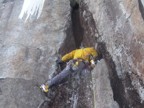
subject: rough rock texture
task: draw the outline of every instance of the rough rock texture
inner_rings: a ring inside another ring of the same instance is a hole
[[[1,56],[0,61],[1,59],[1,78],[9,77],[31,79],[35,77],[40,78],[37,80],[41,79],[37,74],[41,75],[45,78],[48,71],[54,71],[54,65],[52,68],[50,64],[54,64],[54,58],[52,58],[57,52],[66,36],[66,30],[67,32],[69,25],[70,27],[70,22],[68,22],[70,19],[70,11],[69,2],[65,2],[65,0],[60,2],[58,1],[48,1],[45,3],[45,7],[41,16],[40,19],[36,20],[37,21],[31,19],[30,21],[25,23],[17,18],[20,12],[22,1],[18,0],[14,1],[10,1],[5,3],[1,3],[1,9],[0,32],[1,48],[0,52]],[[62,8],[65,6],[65,9]]]
[[[109,75],[109,71],[107,66],[104,60],[101,60],[101,61],[97,63],[97,65],[94,69],[92,73],[93,78],[93,82],[94,86],[93,85],[94,103],[94,107],[92,108],[119,108],[119,107],[116,101],[114,101],[113,97],[113,93],[112,89],[110,85]]]
[[[92,79],[90,71],[86,70],[85,70],[81,72],[74,73],[70,76],[68,77],[66,82],[55,88],[51,91],[51,94],[54,94],[54,96],[52,96],[51,101],[49,104],[49,107],[52,108],[93,108],[93,100],[92,83],[91,81]]]
[[[37,20],[31,19],[26,23],[18,18],[22,6],[23,0],[0,0],[0,78],[4,78],[0,82],[0,108],[36,108],[41,101],[45,99],[44,94],[43,96],[37,86],[43,83],[55,72],[56,68],[55,62],[58,50],[63,43],[66,38],[67,34],[71,34],[70,24],[71,26],[70,17],[70,10],[69,1],[65,0],[46,0],[44,8],[41,17]],[[68,51],[72,49],[71,48],[75,46],[73,39],[69,37],[69,41],[71,41],[67,47],[64,48]]]
[[[143,99],[144,101],[144,68],[142,67],[144,64],[144,40],[143,36],[144,32],[144,12],[143,8],[144,8],[142,0],[77,0],[73,0],[80,4],[71,11],[69,0],[46,0],[44,8],[41,17],[37,20],[31,19],[25,23],[21,20],[18,19],[19,14],[22,6],[22,0],[0,0],[0,79],[0,106],[3,108],[37,108],[39,104],[45,100],[45,96],[39,90],[38,86],[52,76],[54,72],[57,74],[55,61],[57,57],[58,53],[63,54],[81,46],[81,42],[85,47],[90,46],[97,46],[98,50],[103,54],[104,59],[98,63],[92,74],[87,70],[85,70],[81,73],[73,74],[67,79],[68,81],[58,87],[51,89],[49,95],[50,101],[42,106],[45,108],[104,108],[143,108],[144,104]]]
[[[35,82],[31,80],[17,79],[5,78],[7,79],[4,79],[0,80],[0,104],[1,108],[37,108],[42,101],[45,100],[45,97],[43,96]],[[47,106],[46,106],[42,108],[47,108]]]
[[[63,55],[64,54],[79,46],[79,39],[75,38],[73,40],[72,33],[72,28],[77,27],[75,23],[72,27],[71,22],[71,18],[70,14],[71,12],[70,5],[69,1],[65,0],[60,0],[62,1],[56,0],[46,0],[44,8],[40,18],[37,20],[31,19],[25,23],[21,20],[17,19],[19,14],[22,6],[22,1],[18,0],[9,1],[5,0],[0,2],[0,43],[1,47],[0,52],[0,78],[2,78],[0,81],[0,106],[4,108],[37,108],[40,104],[40,103],[44,101],[46,97],[40,91],[38,87],[41,83],[44,83],[47,79],[51,77],[56,70],[56,66],[55,62],[58,52]],[[79,77],[79,72],[77,75],[73,75],[69,77],[67,82],[49,91],[50,92],[49,96],[50,100],[46,105],[41,107],[45,108],[47,107],[54,108],[65,108],[63,107],[72,108],[82,107],[85,108],[93,108],[93,94],[90,83],[91,83],[91,73],[88,71],[84,71]],[[78,14],[74,14],[74,20],[79,19],[77,15]],[[76,35],[80,31],[73,31]]]
[[[81,0],[80,5],[82,11],[80,11],[80,15],[83,22],[87,22],[86,24],[82,23],[84,28],[86,28],[84,32],[89,34],[83,38],[87,39],[90,33],[90,36],[95,36],[101,51],[102,52],[108,66],[109,70],[111,85],[113,90],[114,96],[114,100],[116,100],[122,108],[143,108],[144,102],[143,103],[144,98],[143,94],[144,92],[144,88],[143,84],[144,80],[144,69],[143,67],[144,63],[143,58],[144,60],[143,52],[144,54],[144,45],[143,36],[144,32],[143,27],[144,29],[143,12],[143,6],[141,2],[141,0],[113,0],[115,1],[109,0]],[[94,26],[96,28],[93,30]]]

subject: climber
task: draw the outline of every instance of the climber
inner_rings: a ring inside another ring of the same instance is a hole
[[[64,79],[68,77],[71,73],[78,72],[82,71],[82,70],[87,68],[91,69],[94,68],[95,65],[98,59],[99,61],[101,58],[96,50],[92,47],[87,47],[89,48],[83,48],[74,50],[67,54],[63,56],[61,60],[57,60],[57,64],[61,64],[62,63],[67,62],[67,64],[65,68],[57,75],[51,79],[52,80],[46,82],[46,83],[41,85],[40,88],[41,88],[43,92],[47,93],[49,89],[50,88],[63,82]]]

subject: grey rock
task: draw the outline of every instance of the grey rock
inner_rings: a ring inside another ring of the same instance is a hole
[[[5,78],[7,79],[0,80],[0,88],[1,92],[0,97],[0,106],[3,108],[37,108],[41,102],[41,101],[45,100],[45,97],[39,89],[39,87],[35,82],[31,80],[17,79]]]
[[[52,1],[50,0],[46,0],[44,8],[40,18],[39,19],[31,18],[26,22],[22,20],[18,19],[22,7],[23,1],[21,0],[2,0],[0,3],[0,78],[4,80],[0,80],[0,108],[37,108],[40,103],[45,100],[45,96],[40,92],[39,85],[43,83],[51,77],[56,70],[56,64],[55,62],[57,58],[59,50],[64,43],[67,35],[71,32],[69,29],[71,24],[70,20],[70,2],[65,0],[60,0],[62,1],[56,0]],[[68,46],[74,46],[73,40]],[[72,38],[68,39],[71,41]],[[71,48],[67,47],[69,50]]]
[[[107,63],[109,70],[110,80],[114,94],[114,96],[115,100],[119,103],[120,107],[125,107],[132,108],[130,107],[138,108],[142,108],[144,104],[144,99],[143,94],[144,88],[143,84],[144,84],[143,75],[144,70],[142,64],[143,66],[143,61],[144,57],[142,53],[144,52],[144,47],[143,36],[144,32],[142,28],[144,28],[143,13],[144,12],[143,7],[141,0],[136,1],[134,0],[130,1],[126,0],[114,0],[116,1],[108,0],[83,0],[85,1],[81,1],[80,6],[82,11],[80,11],[80,15],[82,20],[82,24],[85,29],[85,35],[83,40],[88,44],[90,41],[94,43],[92,40],[93,40],[91,36],[92,36],[96,37],[97,46],[101,46],[100,50],[103,54],[103,56]],[[91,37],[91,39],[89,39],[86,38]]]
[[[69,0],[68,2],[62,1],[61,2],[57,1],[53,1],[53,2],[48,0],[45,4],[46,5],[43,10],[43,12],[41,16],[38,20],[30,19],[28,22],[24,23],[24,21],[18,19],[18,16],[20,12],[20,10],[22,6],[22,1],[17,0],[17,1],[2,3],[0,4],[3,8],[1,9],[0,28],[0,32],[1,48],[0,52],[1,56],[0,60],[1,60],[0,66],[1,72],[1,78],[11,77],[12,78],[36,79],[40,81],[42,79],[48,79],[48,71],[50,75],[52,73],[55,71],[55,65],[56,55],[61,45],[66,37],[66,32],[65,32],[70,25],[69,21],[70,19],[70,11]],[[62,8],[65,7],[64,9]]]
[[[65,84],[60,85],[54,89],[50,90],[50,94],[51,98],[50,103],[46,103],[45,107],[49,106],[51,108],[96,108],[94,107],[102,108],[116,108],[120,107],[125,108],[143,108],[144,103],[143,90],[144,92],[143,81],[144,73],[143,67],[144,51],[143,47],[144,43],[143,36],[144,32],[143,30],[144,26],[143,19],[143,9],[141,6],[141,0],[136,1],[134,0],[114,0],[116,1],[108,0],[72,0],[73,3],[78,2],[80,9],[75,11],[75,19],[77,20],[75,26],[75,32],[81,32],[83,33],[73,33],[78,35],[75,38],[80,34],[84,35],[83,36],[76,38],[83,42],[84,47],[102,45],[101,48],[105,61],[103,60],[98,63],[92,74],[88,70],[79,75],[72,75]],[[75,48],[75,44],[72,31],[70,2],[67,0],[46,0],[44,8],[40,18],[36,20],[34,16],[26,22],[18,19],[19,14],[21,10],[23,1],[19,0],[0,0],[0,79],[0,106],[3,108],[37,108],[42,102],[46,100],[44,95],[39,90],[38,86],[53,76],[53,73],[57,73],[55,61],[57,58],[58,52],[63,55]],[[76,24],[81,24],[80,30],[76,30]],[[80,45],[76,39],[76,47]],[[93,84],[90,80],[93,79]]]
[[[92,72],[93,89],[94,99],[94,108],[119,108],[119,106],[116,101],[114,101],[113,97],[113,93],[110,83],[109,74],[108,70],[109,72],[109,70],[104,60],[100,60],[102,61],[98,62],[96,66]]]

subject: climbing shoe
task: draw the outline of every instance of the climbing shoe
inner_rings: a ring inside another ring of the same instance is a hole
[[[43,92],[48,93],[49,88],[47,84],[42,84],[40,87]]]

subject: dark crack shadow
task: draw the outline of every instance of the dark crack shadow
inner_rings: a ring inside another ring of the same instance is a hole
[[[144,21],[144,5],[143,5],[141,0],[138,0],[139,6],[139,8],[141,15]]]
[[[105,60],[109,70],[109,74],[110,82],[113,92],[113,97],[115,101],[117,101],[120,107],[123,108],[124,103],[126,101],[124,97],[123,95],[124,93],[124,88],[122,84],[122,83],[118,77],[116,70],[115,64],[114,63],[108,51],[107,51],[105,43],[101,42],[99,44],[98,42],[98,47],[97,47],[99,51],[100,51],[103,56],[103,57]],[[124,108],[128,108],[128,106],[124,107]],[[125,101],[123,101],[124,99]]]
[[[88,76],[92,76],[91,75],[89,71],[89,75],[88,75],[87,74],[87,79],[89,78],[89,80],[83,79],[80,74],[79,78],[76,74],[76,76],[74,75],[68,77],[66,82],[62,84],[61,84],[56,87],[51,91],[50,90],[51,94],[53,92],[56,94],[49,98],[51,99],[51,100],[48,106],[51,108],[56,108],[57,106],[60,108],[71,108],[75,105],[74,104],[79,108],[81,107],[86,108],[90,107],[90,103],[93,101],[89,102],[88,101],[87,96],[92,97],[91,90],[91,88],[87,88],[86,84],[87,85],[90,84],[90,77],[88,77]],[[76,5],[69,4],[72,6],[71,13],[71,20],[70,24],[72,24],[67,28],[66,33],[67,34],[66,38],[63,43],[63,44],[60,49],[58,53],[62,55],[63,55],[73,50],[74,49],[79,48],[81,45],[81,43],[83,40],[84,31],[82,25],[81,26],[80,11],[80,7],[78,3],[74,4]],[[76,95],[79,97],[77,97],[77,101],[73,99]],[[60,72],[61,69],[56,69]],[[78,79],[76,78],[78,77]],[[75,103],[76,101],[76,105]]]
[[[74,3],[76,4],[72,7],[71,14],[72,26],[73,36],[75,41],[76,47],[77,48],[79,48],[83,39],[84,31],[81,25],[80,16],[79,4],[78,3]]]
[[[143,104],[142,104],[139,96],[136,89],[135,89],[131,83],[132,82],[129,74],[127,73],[129,72],[125,72],[125,77],[124,79],[120,79],[117,74],[116,67],[116,66],[110,54],[107,50],[105,43],[101,42],[99,42],[98,45],[98,49],[102,55],[105,60],[109,70],[109,76],[110,82],[113,92],[113,97],[115,101],[119,104],[120,108],[142,108]]]

